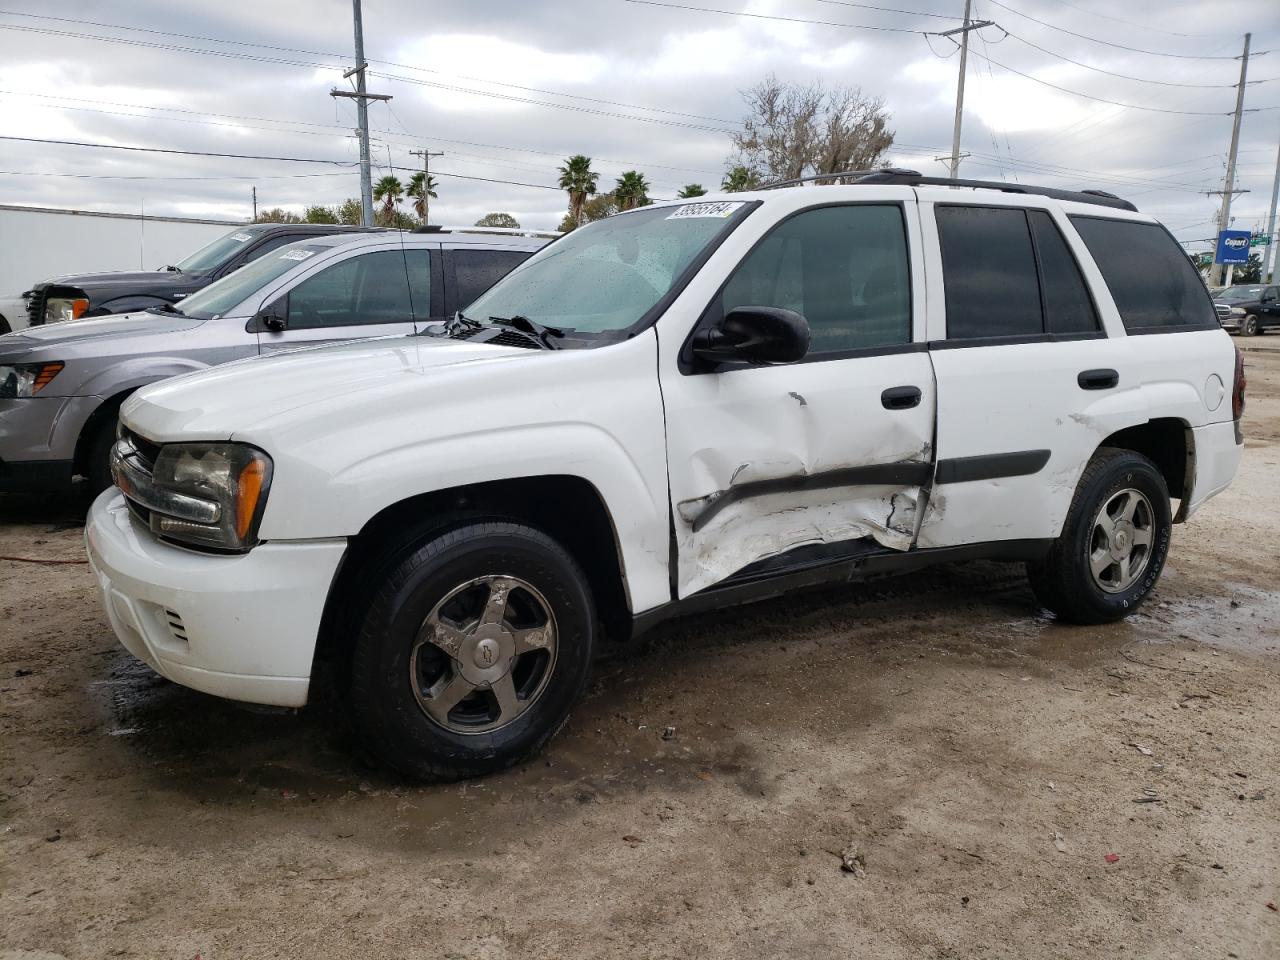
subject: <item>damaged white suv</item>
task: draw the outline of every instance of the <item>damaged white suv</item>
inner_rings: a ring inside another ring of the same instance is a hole
[[[539,747],[559,729],[583,686],[600,631],[631,635],[675,614],[960,558],[1025,560],[1037,598],[1064,621],[1105,622],[1134,611],[1159,579],[1172,527],[1229,484],[1241,457],[1242,366],[1198,275],[1162,226],[1111,195],[929,179],[908,171],[878,171],[839,185],[793,187],[645,207],[576,229],[520,266],[447,324],[412,337],[358,342],[233,364],[143,388],[124,404],[113,466],[117,485],[93,504],[86,543],[113,628],[127,648],[171,680],[224,697],[290,707],[305,704],[318,658],[334,665],[367,748],[409,776],[450,779],[500,769]]]

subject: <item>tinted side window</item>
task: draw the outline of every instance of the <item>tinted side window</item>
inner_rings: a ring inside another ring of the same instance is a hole
[[[404,249],[405,266],[408,273],[412,310],[416,320],[427,320],[431,315],[431,284],[430,251],[423,249]]]
[[[456,249],[451,252],[456,284],[456,303],[464,309],[500,279],[532,255],[532,251],[465,249]]]
[[[405,256],[401,251],[381,251],[349,258],[323,270],[291,289],[288,299],[288,325],[290,329],[413,322],[413,313],[411,308]]]
[[[721,308],[726,312],[738,306],[774,306],[796,311],[806,317],[811,330],[810,356],[911,342],[910,282],[907,243],[901,208],[891,205],[851,205],[816,209],[800,213],[781,223],[739,265],[721,294]]]
[[[238,265],[245,265],[286,244],[298,241],[305,238],[298,235],[278,234],[263,241],[248,253],[245,260]]]
[[[1100,327],[1094,307],[1076,262],[1059,230],[1048,213],[1040,210],[1029,210],[1027,214],[1030,222],[1040,263],[1046,325],[1046,332],[1053,334],[1066,334],[1098,331]]]
[[[1178,329],[1210,329],[1218,326],[1214,309],[1203,282],[1183,251],[1163,228],[1155,224],[1082,216],[1070,216],[1071,221],[1083,239],[1105,280],[1127,331]]]
[[[951,206],[935,207],[942,257],[948,339],[1040,335],[1044,329],[1037,271],[1026,214],[1022,209]]]

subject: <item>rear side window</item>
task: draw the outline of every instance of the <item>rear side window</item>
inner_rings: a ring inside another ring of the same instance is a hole
[[[1018,208],[940,206],[935,208],[942,255],[948,340],[963,339],[1042,335],[1044,326],[1036,264],[1026,213]]]
[[[1201,279],[1183,251],[1165,229],[1155,224],[1076,215],[1069,217],[1093,257],[1109,288],[1127,332],[1160,332],[1181,329],[1213,329],[1219,326],[1212,303]]]
[[[454,268],[456,299],[458,305],[464,308],[475,300],[508,273],[531,256],[533,251],[466,249],[456,249],[451,252]]]
[[[901,209],[894,205],[857,205],[827,207],[804,211],[782,222],[744,259],[725,286],[719,307],[725,313],[739,306],[769,306],[789,309],[804,315],[811,329],[811,356],[906,344],[911,341],[911,305],[907,242]]]
[[[1077,264],[1061,233],[1047,212],[1040,210],[1028,210],[1028,216],[1040,265],[1045,315],[1045,330],[1051,334],[1070,334],[1098,331],[1100,326],[1095,309]]]

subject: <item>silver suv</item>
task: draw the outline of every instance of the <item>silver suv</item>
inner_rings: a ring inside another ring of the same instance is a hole
[[[145,384],[239,359],[329,341],[412,334],[464,307],[548,241],[544,238],[484,233],[437,232],[422,234],[385,233],[318,237],[286,245],[188,297],[179,308],[167,305],[142,312],[34,328],[0,337],[0,492],[40,491],[69,486],[77,475],[86,477],[93,492],[110,486],[109,457],[119,407],[132,392]]]

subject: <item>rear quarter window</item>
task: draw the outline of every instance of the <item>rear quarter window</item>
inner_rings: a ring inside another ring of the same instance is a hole
[[[1188,330],[1217,329],[1219,325],[1211,300],[1201,278],[1173,237],[1161,225],[1108,218],[1073,215],[1069,219],[1081,236],[1108,286],[1127,332],[1131,333],[1155,333]]]

